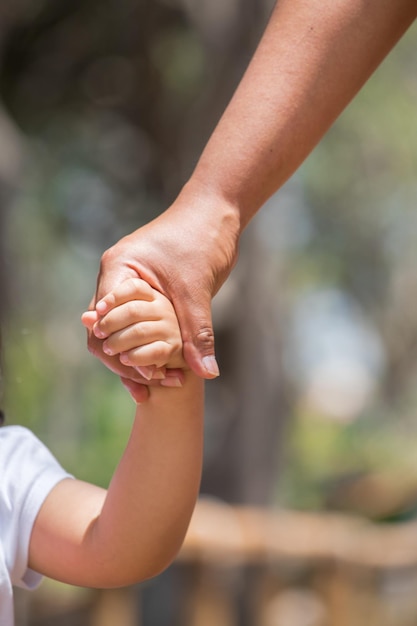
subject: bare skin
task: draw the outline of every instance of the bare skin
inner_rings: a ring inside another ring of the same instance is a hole
[[[147,402],[137,406],[131,436],[107,491],[79,480],[66,479],[57,484],[45,501],[35,522],[30,542],[29,563],[31,568],[45,575],[70,584],[100,588],[122,586],[138,582],[155,575],[169,565],[181,547],[198,494],[202,460],[203,420],[203,381],[187,368],[183,375],[183,385],[177,388],[151,387]],[[161,360],[176,368],[184,367],[178,323],[171,303],[161,294],[137,279],[122,284],[111,293],[114,305],[112,313],[101,321],[112,329],[111,350],[123,355],[133,364],[141,361],[141,351],[151,363]],[[97,320],[96,314],[92,312],[83,316],[84,324],[91,329]]]
[[[278,0],[257,50],[235,94],[207,144],[191,177],[171,207],[153,221],[124,238],[103,254],[94,304],[101,315],[110,309],[111,303],[101,300],[112,287],[126,277],[139,275],[164,294],[173,302],[179,320],[187,364],[201,377],[212,378],[219,374],[215,358],[211,310],[211,299],[226,279],[237,259],[239,239],[244,228],[264,203],[302,163],[324,134],[412,23],[417,14],[417,2],[411,0]],[[100,334],[90,333],[89,349],[113,370],[130,379],[130,390],[135,397],[145,398],[147,393],[135,370],[120,370],[120,360],[103,354]]]

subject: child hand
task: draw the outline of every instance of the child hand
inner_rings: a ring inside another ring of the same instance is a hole
[[[82,321],[100,339],[105,339],[102,350],[109,355],[118,355],[122,364],[135,367],[152,366],[159,368],[166,366],[170,368],[185,368],[185,363],[182,356],[182,342],[176,314],[170,301],[163,295],[141,279],[132,278],[125,281],[101,300],[101,308],[105,310],[105,314],[100,317],[94,310],[83,314]]]

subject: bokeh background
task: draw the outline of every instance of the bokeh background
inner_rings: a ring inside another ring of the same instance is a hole
[[[367,623],[404,626],[417,624],[417,531],[414,526],[417,509],[417,271],[417,29],[413,26],[292,179],[268,202],[244,234],[238,266],[213,303],[217,351],[222,377],[207,384],[205,460],[199,520],[180,560],[162,576],[141,586],[108,594],[66,587],[47,580],[35,594],[17,593],[17,626],[75,625],[214,626],[357,626]],[[106,485],[127,439],[133,415],[132,402],[117,379],[87,353],[80,316],[93,294],[101,254],[112,243],[166,209],[181,189],[251,57],[271,11],[270,0],[4,0],[0,7],[0,202],[1,305],[4,355],[3,396],[9,423],[24,423],[49,445],[64,466],[81,478]],[[319,551],[335,520],[343,526],[343,560],[333,540]],[[257,549],[240,527],[244,522],[258,538]],[[367,561],[363,546],[378,545]],[[282,546],[266,549],[278,536]],[[364,523],[368,536],[359,535]]]

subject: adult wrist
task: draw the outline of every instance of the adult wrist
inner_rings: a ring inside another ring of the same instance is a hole
[[[193,176],[183,187],[177,199],[171,207],[174,210],[181,210],[185,206],[193,209],[193,219],[204,221],[209,228],[211,226],[222,231],[230,233],[232,237],[239,238],[246,224],[242,218],[243,214],[242,207],[238,201],[227,196],[222,190],[202,181]],[[197,208],[198,214],[195,213]]]

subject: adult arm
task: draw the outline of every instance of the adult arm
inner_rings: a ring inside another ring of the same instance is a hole
[[[407,29],[417,15],[417,3],[412,0],[279,0],[274,9],[264,35],[238,88],[206,146],[191,177],[171,207],[151,223],[124,238],[106,252],[102,258],[96,297],[100,299],[122,278],[138,274],[169,297],[174,304],[182,332],[185,358],[195,372],[207,378],[217,375],[211,314],[211,299],[227,277],[236,261],[240,234],[259,208],[293,173]],[[89,348],[105,362],[99,340],[90,334]]]

